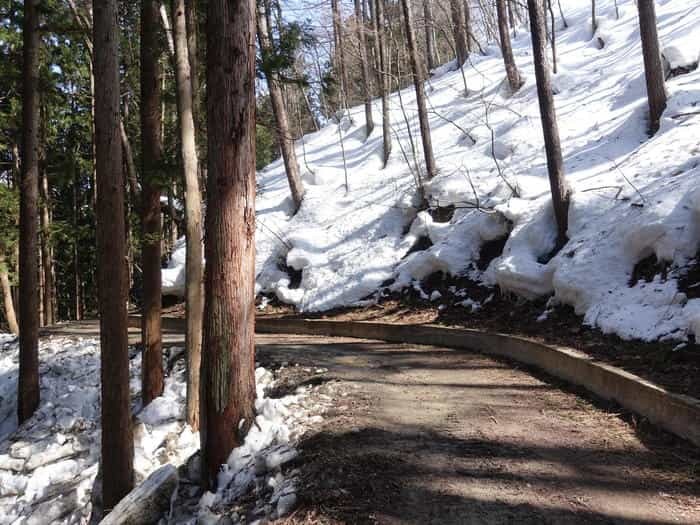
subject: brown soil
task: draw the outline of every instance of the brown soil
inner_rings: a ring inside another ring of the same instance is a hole
[[[700,453],[695,447],[660,432],[610,406],[587,400],[553,379],[480,355],[438,348],[346,339],[328,339],[297,336],[259,335],[257,355],[267,363],[298,362],[303,366],[328,368],[316,381],[334,384],[334,409],[325,415],[325,423],[308,434],[301,444],[301,456],[292,468],[300,468],[299,509],[279,523],[297,524],[340,523],[424,524],[659,523],[700,523]],[[296,379],[292,376],[285,388],[295,389]],[[301,374],[299,383],[310,379]]]
[[[439,273],[425,280],[422,286],[425,291],[441,291],[441,299],[434,302],[423,299],[413,290],[406,290],[402,293],[383,297],[378,304],[369,307],[340,309],[318,314],[297,314],[286,305],[274,304],[267,307],[264,315],[363,321],[389,322],[403,324],[441,324],[446,326],[471,328],[532,338],[546,343],[563,345],[580,350],[597,359],[620,367],[674,392],[700,398],[700,347],[693,341],[680,349],[677,342],[654,342],[626,341],[583,325],[581,318],[568,306],[547,307],[547,300],[527,301],[503,294],[498,289],[485,287],[465,279],[444,278]],[[475,311],[460,305],[467,297],[482,304],[481,308]],[[465,296],[455,296],[450,288],[464,291]],[[546,319],[538,319],[547,310]],[[692,271],[699,274],[697,268],[693,266]],[[684,280],[693,279],[692,274]],[[698,292],[699,287],[690,289]]]

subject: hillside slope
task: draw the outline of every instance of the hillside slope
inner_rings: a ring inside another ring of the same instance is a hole
[[[273,295],[303,311],[319,311],[372,301],[382,286],[394,290],[413,286],[430,298],[433,290],[420,288],[420,281],[435,272],[466,276],[478,282],[528,298],[552,296],[552,303],[571,304],[586,323],[625,338],[682,340],[700,330],[700,301],[686,283],[679,287],[700,243],[700,109],[700,70],[669,79],[670,100],[659,131],[652,139],[647,135],[645,85],[635,3],[620,3],[621,20],[616,20],[613,0],[599,2],[599,29],[592,39],[589,4],[571,0],[561,2],[570,28],[558,28],[557,42],[559,71],[554,79],[555,97],[567,178],[573,189],[568,245],[551,259],[556,234],[549,191],[528,28],[519,28],[513,43],[516,60],[527,83],[511,97],[498,47],[490,45],[485,56],[473,55],[464,68],[468,92],[465,96],[463,76],[452,62],[435,71],[427,86],[432,134],[440,174],[424,186],[431,210],[421,209],[408,126],[422,158],[413,88],[392,95],[393,155],[385,170],[381,164],[381,125],[365,140],[362,107],[353,108],[348,117],[298,141],[297,149],[307,193],[300,211],[290,218],[291,200],[281,160],[259,173],[257,252],[258,292]],[[700,11],[693,0],[658,1],[657,6],[661,43],[674,67],[696,62],[700,51]],[[178,254],[163,278],[170,291],[182,286],[182,254]],[[499,247],[505,242],[501,255],[477,267],[484,244]],[[463,296],[465,315],[480,305]],[[646,281],[634,269],[642,260],[648,268]],[[380,122],[380,100],[374,100],[375,119]],[[289,268],[301,273],[301,282],[293,282]]]

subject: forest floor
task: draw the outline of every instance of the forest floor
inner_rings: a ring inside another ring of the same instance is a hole
[[[323,414],[290,444],[300,454],[274,475],[293,483],[297,510],[275,522],[290,524],[385,523],[389,524],[542,523],[700,523],[700,450],[654,427],[613,405],[593,399],[583,391],[519,365],[473,353],[441,348],[352,339],[283,335],[257,335],[257,362],[275,375],[275,381],[265,396],[273,401],[306,389],[308,406],[324,406]],[[274,517],[273,488],[264,472],[244,495],[212,510],[219,516],[228,516],[233,523],[251,523],[263,516]],[[52,336],[95,337],[95,321],[50,329]],[[202,506],[196,489],[182,503],[185,516],[192,516]],[[165,336],[171,344],[181,343],[182,335],[170,330]]]

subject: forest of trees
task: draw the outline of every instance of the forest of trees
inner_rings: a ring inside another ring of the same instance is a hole
[[[556,57],[553,0],[353,0],[320,2],[315,21],[287,16],[283,0],[188,0],[121,2],[114,0],[10,0],[0,5],[0,282],[2,286],[2,328],[20,334],[19,422],[30,418],[39,403],[38,336],[41,325],[100,316],[102,364],[102,472],[105,509],[113,507],[133,486],[127,314],[138,309],[142,315],[142,393],[144,406],[163,392],[161,267],[182,235],[187,241],[186,290],[187,422],[202,434],[204,487],[214,485],[219,467],[241,441],[254,418],[255,172],[281,155],[295,211],[304,205],[304,190],[294,141],[328,123],[349,118],[348,107],[364,105],[365,134],[382,133],[384,164],[394,155],[389,93],[413,85],[420,124],[418,180],[427,181],[438,174],[431,136],[425,85],[433,68],[452,62],[456,71],[493,41],[500,44],[504,63],[503,76],[513,94],[524,84],[509,43],[515,27],[530,27],[546,157],[560,248],[567,242],[568,189],[563,165],[551,79]],[[653,0],[637,0],[648,95],[650,133],[657,130],[666,99]],[[374,100],[381,109],[381,122],[375,122],[371,108]],[[595,29],[595,0],[591,2],[591,24]]]

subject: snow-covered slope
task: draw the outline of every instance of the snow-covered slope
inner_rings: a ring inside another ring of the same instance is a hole
[[[512,97],[507,90],[503,63],[497,46],[488,47],[486,56],[473,55],[464,68],[469,93],[465,96],[462,74],[451,63],[436,71],[427,86],[433,143],[440,174],[426,185],[426,196],[433,207],[457,207],[449,222],[435,222],[420,206],[416,183],[408,164],[414,162],[406,122],[400,104],[402,100],[420,160],[421,156],[413,88],[392,95],[393,155],[385,170],[381,162],[381,125],[365,140],[363,107],[355,107],[340,125],[332,124],[296,143],[307,194],[301,210],[292,218],[288,188],[281,160],[259,173],[257,252],[258,289],[308,312],[364,303],[384,284],[396,289],[409,285],[439,270],[454,275],[467,274],[474,279],[529,298],[552,295],[555,301],[572,305],[587,323],[631,339],[682,338],[700,329],[700,300],[687,300],[674,278],[629,286],[634,265],[651,254],[681,266],[696,255],[700,238],[700,114],[700,70],[668,80],[670,99],[660,130],[652,139],[647,136],[645,85],[635,2],[619,2],[621,18],[616,20],[613,0],[599,1],[598,32],[592,37],[589,4],[576,0],[562,1],[569,27],[563,30],[559,17],[557,41],[559,73],[554,77],[556,107],[568,181],[573,189],[568,246],[547,262],[555,237],[528,29],[521,27],[513,41],[516,60],[527,83]],[[675,68],[700,56],[700,12],[694,0],[657,1],[659,36]],[[474,266],[484,242],[508,236],[503,253],[482,272]],[[426,250],[408,252],[419,238],[427,236],[433,244]],[[301,271],[301,283],[293,288],[288,267]],[[380,123],[380,102],[375,100],[375,120]],[[345,187],[344,159],[349,187]],[[344,158],[339,140],[343,136]]]

